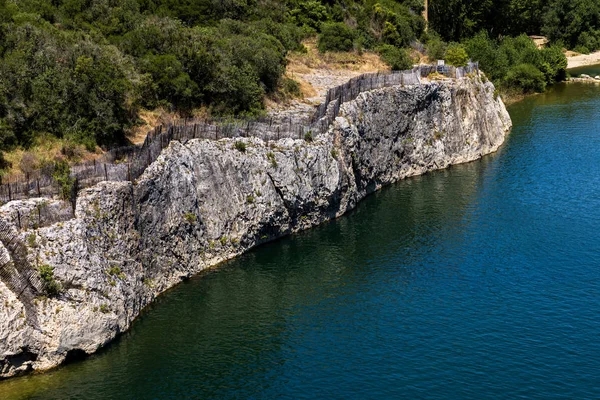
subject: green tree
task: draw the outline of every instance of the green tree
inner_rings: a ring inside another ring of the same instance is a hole
[[[355,36],[355,32],[350,27],[343,23],[326,23],[322,25],[321,32],[318,39],[318,48],[320,52],[335,51],[348,51],[353,49]]]
[[[505,79],[506,84],[512,87],[520,88],[524,93],[543,92],[546,86],[546,82],[544,74],[532,64],[519,64],[509,70]]]
[[[407,70],[412,68],[414,63],[409,54],[407,50],[403,49],[391,45],[385,44],[377,48],[382,60],[391,66],[392,70]]]
[[[454,43],[448,47],[446,52],[445,59],[449,64],[457,67],[466,66],[469,60],[469,56],[464,46],[460,44]]]

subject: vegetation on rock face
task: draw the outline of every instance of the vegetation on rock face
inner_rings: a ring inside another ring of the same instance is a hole
[[[44,287],[45,294],[49,296],[54,296],[58,295],[62,291],[62,287],[59,282],[56,281],[54,277],[54,268],[50,266],[45,264],[38,267],[39,275],[43,283]]]

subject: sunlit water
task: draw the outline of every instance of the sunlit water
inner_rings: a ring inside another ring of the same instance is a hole
[[[274,399],[278,398],[369,399],[585,399],[600,398],[600,101],[600,87],[571,84],[518,103],[510,109],[515,128],[501,151],[480,161],[400,182],[366,199],[351,214],[317,228],[258,248],[223,266],[183,284],[161,297],[133,326],[132,330],[99,354],[47,374],[0,382],[0,399]]]

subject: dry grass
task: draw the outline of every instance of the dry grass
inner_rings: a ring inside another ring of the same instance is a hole
[[[29,172],[53,163],[57,160],[64,159],[72,163],[91,160],[99,157],[103,153],[99,147],[93,152],[88,151],[83,145],[77,144],[65,139],[60,139],[50,136],[38,138],[34,145],[27,149],[19,147],[9,152],[4,152],[4,157],[10,166],[0,171],[0,175],[10,178],[12,176]]]
[[[348,70],[356,72],[369,72],[385,70],[389,70],[389,66],[381,60],[378,54],[365,51],[360,54],[357,52],[334,52],[320,53],[317,48],[316,43],[316,38],[304,40],[303,44],[307,50],[307,53],[295,52],[291,52],[288,56],[288,62],[287,69],[288,73],[308,74],[317,69]]]
[[[314,99],[318,94],[318,88],[305,79],[302,75],[313,74],[322,74],[327,71],[335,71],[333,75],[343,76],[347,72],[348,78],[363,73],[390,70],[389,66],[381,60],[378,54],[366,51],[362,52],[330,52],[322,54],[318,51],[316,37],[303,41],[307,53],[291,52],[288,56],[286,77],[294,80],[300,85],[300,99]],[[11,166],[0,171],[0,175],[7,176],[24,173],[28,170],[40,168],[59,159],[65,159],[71,163],[90,160],[97,158],[104,153],[99,147],[93,152],[87,151],[84,146],[75,144],[69,141],[48,136],[41,138],[29,149],[18,148],[9,152],[3,153],[5,158]],[[142,122],[126,132],[127,139],[134,144],[139,144],[143,143],[148,132],[156,126],[168,123],[182,116],[159,108],[154,110],[143,110],[139,111],[139,117]],[[289,104],[293,99],[275,95],[264,99],[268,109]],[[205,107],[193,111],[192,116],[198,118],[210,117],[209,112]]]

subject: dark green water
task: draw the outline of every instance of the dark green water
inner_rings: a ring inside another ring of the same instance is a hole
[[[577,77],[581,75],[582,74],[586,74],[591,76],[592,77],[599,76],[600,74],[600,65],[591,65],[593,66],[588,66],[571,69],[567,72],[569,72],[571,76]]]
[[[321,227],[263,246],[211,272],[183,284],[161,297],[134,325],[132,330],[99,354],[44,375],[0,382],[0,399],[272,399],[281,398],[388,399],[392,398],[423,399],[600,399],[600,87],[571,84],[514,105],[510,111],[516,128],[499,152],[480,161],[407,180],[369,197],[351,214]]]

